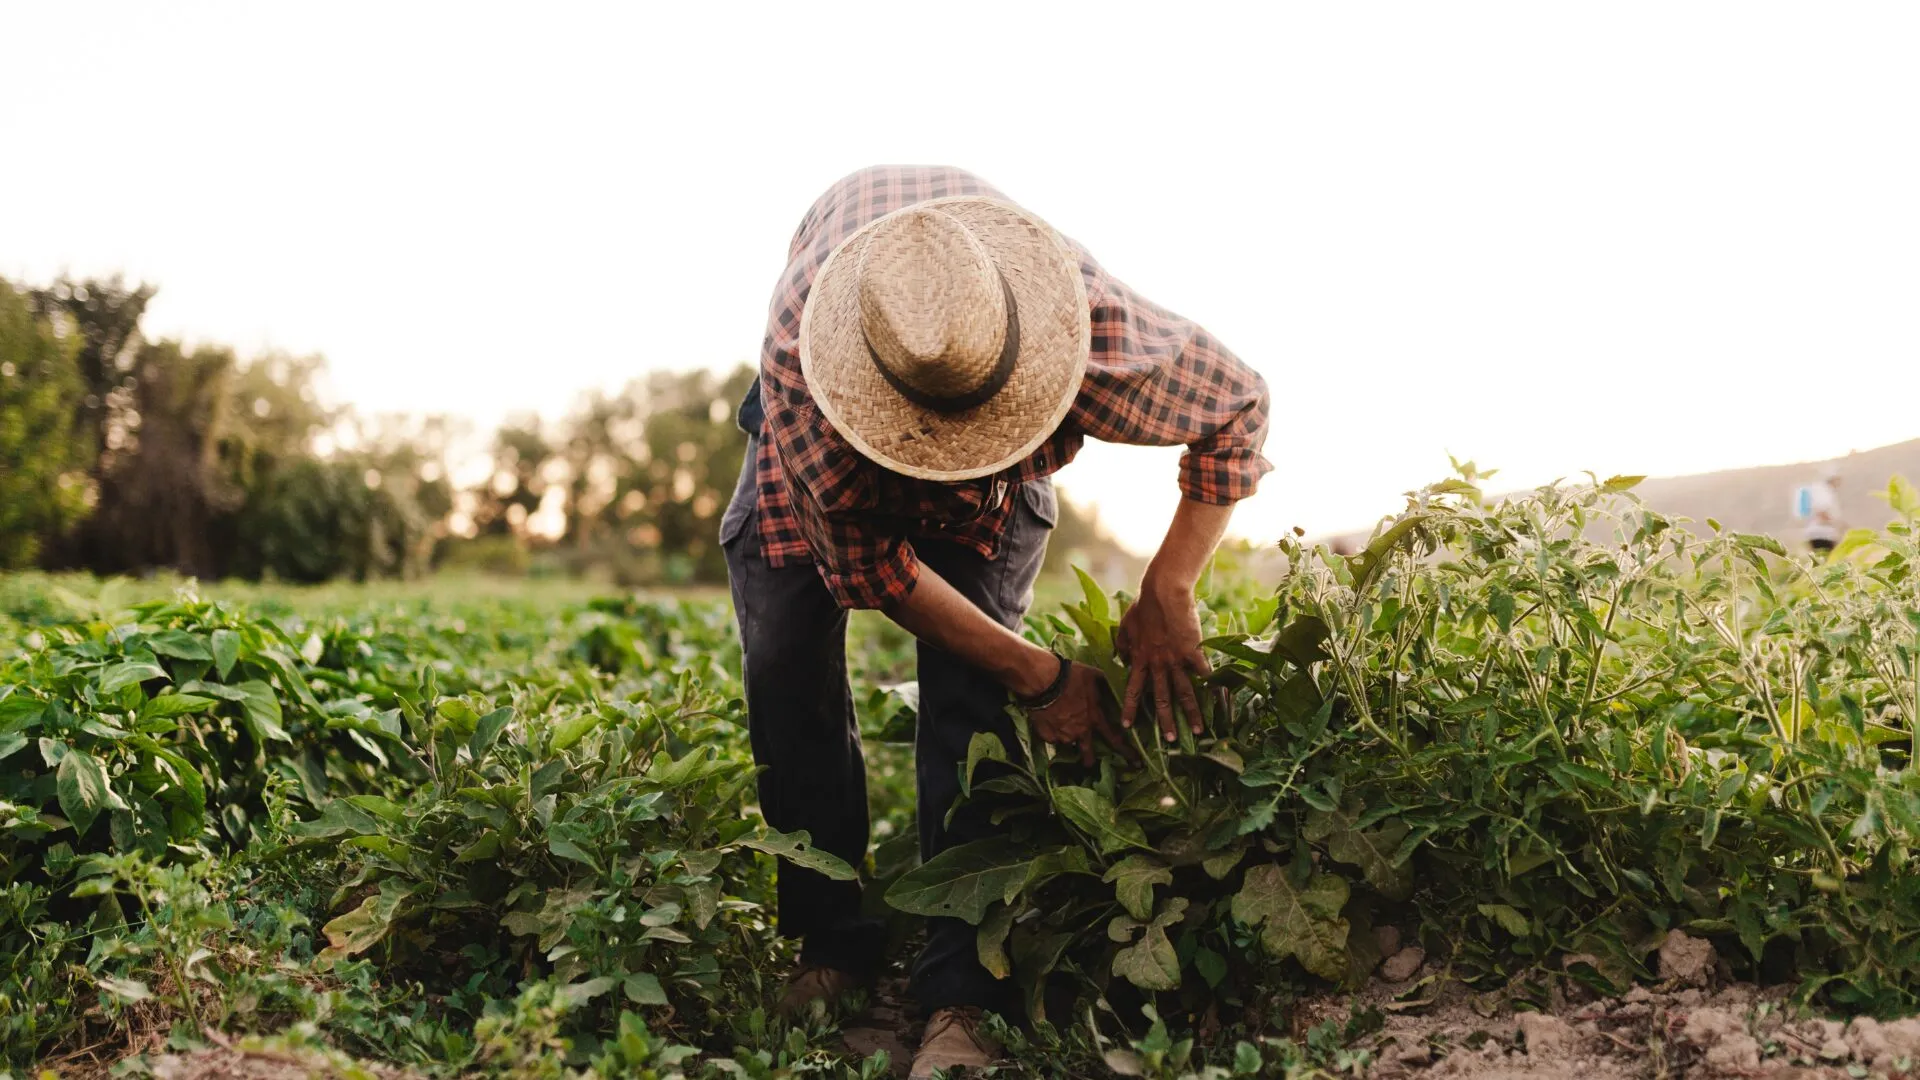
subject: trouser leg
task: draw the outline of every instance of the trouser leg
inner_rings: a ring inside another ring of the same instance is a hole
[[[762,815],[775,830],[809,832],[815,845],[858,867],[864,860],[869,833],[864,761],[848,678],[845,650],[846,613],[837,606],[812,565],[771,568],[760,555],[754,520],[750,516],[723,535],[737,626],[741,636],[743,677],[753,755],[759,769],[758,793]],[[858,882],[840,882],[782,861],[777,878],[777,922],[783,935],[803,939],[802,961],[864,974],[877,968],[885,938],[876,922],[860,919],[861,888]]]
[[[930,858],[952,846],[999,834],[984,806],[963,807],[949,823],[946,817],[959,791],[959,774],[974,732],[993,732],[1016,761],[1022,751],[1006,712],[1008,692],[986,672],[923,642],[918,650],[920,709],[916,738],[917,808],[922,859]],[[1043,559],[1050,523],[1026,505],[1024,492],[1011,520],[1001,559],[989,561],[968,549],[945,543],[916,544],[920,559],[994,620],[1016,630],[1030,602],[1031,588]],[[913,970],[913,990],[924,1011],[953,1006],[977,1006],[1009,1013],[1015,1002],[1007,983],[995,979],[978,961],[974,927],[956,918],[930,918],[927,944]]]

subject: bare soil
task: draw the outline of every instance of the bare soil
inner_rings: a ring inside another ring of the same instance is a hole
[[[1620,998],[1555,999],[1547,1011],[1515,1011],[1494,995],[1481,995],[1422,968],[1394,980],[1380,978],[1361,995],[1327,995],[1304,1004],[1296,1030],[1326,1019],[1344,1019],[1356,1009],[1378,1009],[1385,1018],[1382,1028],[1359,1043],[1374,1052],[1375,1063],[1367,1075],[1385,1080],[1418,1077],[1457,1077],[1475,1080],[1544,1080],[1551,1077],[1609,1080],[1680,1077],[1720,1080],[1898,1077],[1920,1075],[1920,1017],[1884,1023],[1864,1017],[1845,1022],[1797,1013],[1786,1001],[1786,991],[1727,982],[1709,943],[1675,932],[1662,947],[1658,963],[1663,982],[1654,987],[1637,987]]]
[[[1795,1012],[1782,989],[1730,982],[1708,942],[1674,933],[1659,954],[1660,983],[1613,998],[1555,996],[1544,1011],[1515,1010],[1503,994],[1481,994],[1447,977],[1414,948],[1390,953],[1369,988],[1357,994],[1327,994],[1301,1002],[1290,1020],[1296,1034],[1327,1020],[1343,1022],[1357,1011],[1378,1011],[1382,1025],[1355,1043],[1373,1058],[1364,1075],[1381,1080],[1548,1080],[1553,1077],[1586,1080],[1853,1080],[1920,1076],[1920,1017],[1888,1022],[1859,1017],[1846,1022]],[[153,1073],[164,1080],[304,1080],[308,1077],[374,1076],[380,1080],[410,1080],[405,1073],[347,1062],[338,1054],[291,1053],[243,1042],[189,1054],[154,1058]],[[906,995],[904,978],[883,979],[866,1009],[842,1028],[846,1049],[864,1055],[887,1050],[896,1076],[906,1076],[922,1021]]]

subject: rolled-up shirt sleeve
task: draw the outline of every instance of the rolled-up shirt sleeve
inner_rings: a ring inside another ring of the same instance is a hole
[[[893,519],[873,513],[872,496],[867,490],[872,466],[864,464],[855,451],[838,437],[813,408],[787,413],[775,445],[781,461],[785,500],[790,506],[792,520],[826,587],[841,608],[886,609],[908,598],[918,581],[919,563],[912,546]],[[830,492],[845,505],[825,506],[819,492]]]
[[[1129,289],[1083,255],[1083,271],[1090,297],[1092,341],[1086,377],[1070,418],[1085,435],[1103,441],[1138,445],[1187,446],[1180,465],[1179,484],[1183,496],[1203,503],[1227,504],[1253,495],[1260,479],[1273,468],[1262,452],[1268,429],[1270,400],[1265,380],[1199,325],[1162,308]]]
[[[850,609],[887,609],[908,598],[919,580],[919,561],[909,540],[875,527],[873,522],[847,516],[822,513],[805,498],[796,502],[797,515],[824,584],[840,607]]]

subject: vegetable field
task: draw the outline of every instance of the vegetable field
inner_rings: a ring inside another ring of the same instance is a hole
[[[981,962],[1018,987],[1032,1023],[1005,1029],[1015,1075],[1294,1076],[1403,1073],[1493,1050],[1595,1055],[1594,1076],[1803,1068],[1863,1076],[1909,1068],[1920,1034],[1848,1017],[1898,1017],[1920,1009],[1920,773],[1919,495],[1898,481],[1887,494],[1886,530],[1852,535],[1830,562],[1643,509],[1621,479],[1486,503],[1467,477],[1422,491],[1354,557],[1284,541],[1285,575],[1263,587],[1219,571],[1199,597],[1211,636],[1208,731],[1164,746],[1145,729],[1091,770],[1035,741],[974,740],[964,797],[992,804],[1006,834],[919,862],[911,841],[912,642],[879,619],[857,620],[851,647],[873,782],[875,843],[864,866],[849,866],[758,820],[730,615],[722,598],[644,599],[363,590],[114,594],[78,578],[0,578],[0,1049],[16,1075],[164,1074],[430,1076],[883,1076],[902,1064],[840,1030],[903,1011],[888,991],[787,1024],[769,1012],[793,956],[771,909],[775,857],[871,882],[869,905],[890,918],[903,961],[922,915],[974,922]],[[1028,631],[1125,682],[1111,638],[1127,599],[1084,577],[1069,599],[1036,607]],[[1709,1046],[1684,1010],[1735,984],[1750,1004]],[[1651,994],[1672,1011],[1609,1025]]]

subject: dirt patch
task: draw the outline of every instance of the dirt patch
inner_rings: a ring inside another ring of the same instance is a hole
[[[336,1052],[279,1045],[277,1040],[249,1039],[236,1042],[222,1040],[226,1045],[190,1053],[161,1055],[148,1060],[149,1067],[157,1080],[327,1080],[335,1078],[372,1076],[378,1080],[421,1080],[415,1074],[356,1061]]]
[[[1549,1077],[1607,1080],[1683,1077],[1711,1080],[1840,1080],[1844,1078],[1920,1076],[1920,1018],[1881,1023],[1862,1017],[1847,1023],[1793,1011],[1784,992],[1740,984],[1711,987],[1684,983],[1712,981],[1713,957],[1684,942],[1675,950],[1674,977],[1656,988],[1638,987],[1619,998],[1554,1001],[1547,1011],[1514,1011],[1496,995],[1482,995],[1437,976],[1415,984],[1378,982],[1358,995],[1330,995],[1304,1002],[1295,1029],[1373,1009],[1381,1014],[1380,1028],[1356,1044],[1373,1052],[1375,1062],[1367,1075],[1385,1080],[1449,1076],[1477,1080],[1544,1080]]]
[[[897,1077],[908,1076],[920,1033],[920,1024],[906,990],[906,978],[895,976],[880,979],[870,997],[868,1007],[843,1025],[840,1035],[848,1052],[866,1056],[883,1050],[888,1053],[892,1074]]]

